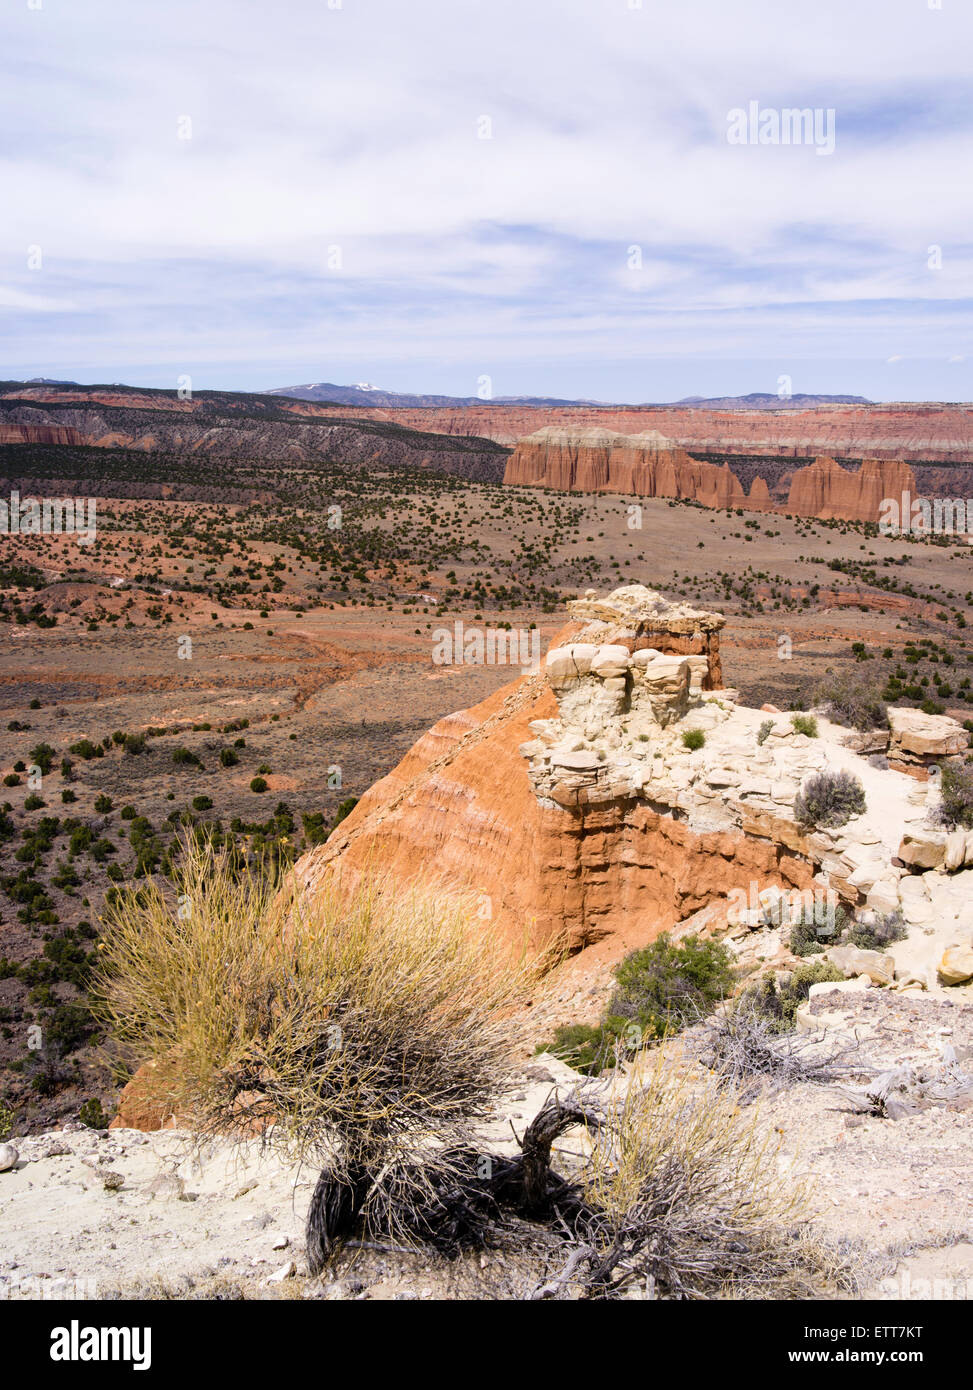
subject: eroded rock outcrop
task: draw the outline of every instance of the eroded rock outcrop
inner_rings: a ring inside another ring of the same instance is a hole
[[[879,522],[883,499],[918,494],[913,468],[899,461],[866,459],[856,471],[843,467],[834,458],[822,457],[793,472],[785,499],[775,500],[764,477],[755,476],[748,492],[727,463],[720,467],[694,458],[655,430],[629,436],[604,429],[548,426],[520,440],[507,463],[504,480],[509,485],[546,486],[570,491],[603,492],[691,500],[712,508],[742,507],[750,511],[777,512],[836,519]]]
[[[879,522],[883,498],[900,499],[906,491],[913,497],[918,491],[914,472],[908,464],[893,460],[865,459],[857,472],[844,468],[832,458],[822,456],[808,466],[795,472],[785,508],[788,513],[821,518]]]
[[[325,845],[303,856],[295,871],[308,892],[331,876],[387,871],[404,884],[419,877],[476,894],[485,928],[542,944],[559,938],[573,953],[600,941],[600,957],[609,960],[675,926],[688,923],[737,936],[766,921],[767,894],[785,895],[791,907],[776,919],[783,929],[811,898],[841,901],[849,911],[869,915],[897,912],[920,933],[892,947],[889,958],[906,978],[934,984],[936,963],[946,948],[969,937],[973,923],[973,870],[967,868],[965,833],[958,851],[935,826],[938,788],[873,764],[845,744],[847,731],[820,719],[818,739],[796,731],[789,717],[741,707],[719,684],[718,634],[723,618],[679,604],[636,584],[599,599],[591,592],[571,606],[574,621],[551,646],[544,669],[498,692],[483,704],[438,722],[387,777],[370,789]],[[863,784],[867,810],[836,829],[810,829],[795,817],[795,798],[808,776],[823,769],[849,771]],[[937,842],[934,857],[901,855],[904,843]],[[677,649],[685,641],[698,646],[691,655]],[[776,939],[786,958],[787,930]]]
[[[558,488],[570,491],[602,491],[651,497],[668,497],[695,500],[706,506],[720,508],[751,504],[741,484],[727,464],[722,467],[694,459],[654,429],[635,435],[619,434],[609,430],[548,426],[520,440],[506,467],[504,483]],[[762,505],[767,486],[754,492],[753,507]]]

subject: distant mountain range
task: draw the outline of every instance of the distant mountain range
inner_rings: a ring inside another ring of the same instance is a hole
[[[684,398],[672,404],[688,408],[770,410],[815,408],[824,405],[871,405],[875,403],[863,396],[838,394],[794,394],[784,398],[775,393],[751,393],[746,395],[709,398],[694,396]]]
[[[516,405],[532,407],[601,407],[609,409],[665,404],[673,404],[688,408],[770,410],[811,408],[823,405],[872,405],[868,398],[852,395],[794,395],[783,399],[774,393],[752,393],[744,396],[711,398],[691,396],[674,403],[643,402],[634,404],[582,399],[524,396],[500,396],[490,398],[398,393],[381,389],[366,383],[347,385],[321,382],[273,389],[260,394],[282,396],[316,402],[386,408],[440,408],[499,405]]]
[[[564,407],[576,405],[593,406],[608,406],[607,402],[546,397],[510,396],[488,398],[391,392],[365,383],[346,386],[323,382],[269,390],[261,394],[283,396],[317,402],[384,408],[447,408],[496,404],[533,406]]]
[[[365,382],[348,385],[320,382],[272,389],[256,393],[203,393],[215,395],[245,395],[280,396],[306,401],[374,408],[449,408],[479,406],[576,407],[615,409],[673,406],[717,410],[762,410],[807,409],[828,405],[872,405],[871,401],[863,396],[840,394],[798,394],[783,398],[774,393],[752,393],[741,396],[714,397],[690,396],[675,402],[613,402],[584,398],[564,398],[517,395],[490,398],[401,393],[382,389]],[[75,381],[38,377],[19,383],[24,386],[77,387],[82,390],[94,390]],[[111,382],[112,387],[134,392],[149,392],[156,388],[134,388]]]
[[[874,404],[852,396],[801,396],[789,398],[789,410],[771,393],[717,399],[696,397],[670,405],[618,406],[577,401],[547,403],[545,398],[493,399],[415,396],[377,390],[362,382],[344,388],[323,383],[259,393],[199,390],[186,397],[171,389],[35,381],[0,381],[0,451],[19,445],[122,448],[227,458],[394,467],[418,467],[484,481],[500,481],[507,450],[545,425],[639,434],[655,428],[676,447],[717,463],[730,458],[738,470],[753,469],[771,486],[768,461],[835,459],[857,465],[862,459],[899,460],[915,465],[973,466],[973,403],[894,402]],[[937,476],[932,496],[960,495],[941,489],[961,484]],[[340,393],[342,400],[327,399],[327,392]],[[408,405],[409,401],[448,403]]]

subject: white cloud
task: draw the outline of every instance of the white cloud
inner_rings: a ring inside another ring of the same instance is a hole
[[[826,0],[797,14],[756,0],[690,0],[629,10],[624,1],[402,0],[295,0],[284,9],[256,0],[173,0],[165,6],[120,6],[112,0],[88,0],[84,6],[6,14],[5,49],[15,61],[0,106],[7,147],[0,168],[5,205],[0,241],[6,283],[7,368],[42,354],[54,313],[59,344],[75,343],[79,361],[165,360],[189,341],[209,360],[265,356],[327,337],[332,355],[390,360],[423,342],[442,357],[467,351],[470,336],[503,351],[588,355],[624,338],[636,350],[753,352],[804,336],[807,350],[832,357],[836,347],[881,358],[889,325],[859,307],[899,301],[903,340],[941,356],[970,337],[973,282],[969,187],[970,131],[955,94],[965,80],[973,18],[967,6],[930,11],[913,0]],[[837,151],[820,159],[812,149],[728,146],[726,111],[750,101],[836,108]],[[43,276],[22,271],[28,244],[43,247]],[[641,276],[625,271],[626,247],[643,247]],[[943,246],[944,270],[930,274],[925,248]],[[493,139],[477,139],[477,119],[491,117]],[[328,276],[328,251],[341,247],[341,270]],[[189,115],[193,139],[178,139],[179,117]]]

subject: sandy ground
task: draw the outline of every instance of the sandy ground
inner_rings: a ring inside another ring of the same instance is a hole
[[[253,1140],[198,1153],[189,1134],[172,1131],[147,1135],[131,1130],[95,1131],[78,1126],[14,1141],[20,1155],[16,1168],[0,1175],[0,1297],[212,1297],[364,1299],[526,1297],[538,1277],[498,1251],[448,1262],[396,1249],[352,1246],[321,1279],[309,1279],[303,1248],[303,1224],[316,1173],[280,1159]],[[968,989],[931,996],[894,994],[877,989],[855,994],[823,996],[812,1001],[811,1013],[828,1027],[822,1047],[838,1036],[861,1043],[852,1071],[841,1084],[801,1085],[756,1100],[761,1117],[777,1133],[777,1162],[813,1179],[817,1217],[826,1234],[851,1241],[861,1261],[860,1296],[890,1299],[967,1299],[973,1296],[973,1110],[939,1104],[897,1120],[862,1117],[849,1102],[846,1087],[895,1065],[936,1066],[950,1047],[960,1069],[973,1070],[973,1010]],[[557,1085],[567,1090],[580,1078],[546,1053],[523,1068],[484,1133],[491,1146],[513,1153],[518,1135]],[[582,1137],[575,1131],[561,1141],[565,1153],[576,1151]]]

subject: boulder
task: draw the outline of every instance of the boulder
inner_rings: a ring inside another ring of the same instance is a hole
[[[575,773],[595,773],[601,768],[601,761],[594,752],[584,751],[562,751],[556,750],[551,753],[551,761],[552,767],[566,770]]]
[[[662,655],[652,658],[644,663],[636,663],[633,657],[633,662],[640,671],[643,681],[661,693],[677,693],[684,687],[688,688],[691,672],[688,658]],[[636,652],[636,657],[642,654]]]
[[[969,740],[966,732],[957,721],[947,716],[928,714],[916,709],[892,707],[888,711],[890,727],[890,756],[905,755],[914,759],[937,758],[959,754],[967,748]]]
[[[854,946],[837,946],[829,949],[826,953],[826,958],[841,971],[847,979],[854,979],[864,974],[877,985],[889,985],[894,980],[895,968],[893,959],[882,952],[862,949]]]
[[[947,836],[945,846],[945,867],[948,872],[952,872],[962,868],[966,860],[967,831],[961,829],[953,831]]]
[[[19,1159],[19,1154],[17,1149],[11,1143],[0,1144],[0,1172],[10,1171],[15,1167]]]
[[[938,973],[943,983],[947,985],[963,984],[973,978],[973,942],[965,944],[955,944],[946,948],[938,966]]]
[[[876,881],[866,892],[866,902],[868,907],[878,912],[888,913],[898,910],[900,903],[899,890],[897,881],[892,876],[886,876]]]
[[[693,694],[702,693],[709,671],[709,662],[707,657],[703,656],[690,655],[685,658],[690,668],[690,689]]]
[[[906,833],[903,837],[897,852],[897,857],[905,864],[912,868],[922,870],[937,868],[945,864],[946,854],[946,835],[942,832],[931,830],[917,830]]]
[[[581,643],[574,643],[555,648],[548,652],[546,660],[546,670],[552,684],[558,685],[579,679],[590,672],[593,658],[600,649],[593,644]]]
[[[822,995],[833,993],[853,993],[862,991],[873,987],[871,979],[865,974],[842,981],[831,981],[812,983],[809,988],[809,998],[813,999]]]
[[[591,659],[590,666],[592,673],[603,679],[614,677],[623,677],[627,672],[630,661],[630,654],[625,646],[618,644],[607,644],[597,647]]]

